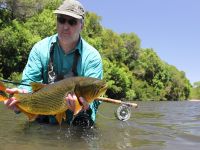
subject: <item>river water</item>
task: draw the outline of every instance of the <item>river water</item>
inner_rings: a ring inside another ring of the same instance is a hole
[[[95,127],[90,129],[83,129],[62,125],[61,127],[54,125],[31,123],[28,122],[26,117],[22,114],[16,115],[12,111],[8,110],[0,103],[0,150],[8,150],[12,149],[19,150],[53,150],[57,149],[62,150],[77,150],[81,149],[92,150],[198,150],[200,145],[200,102],[183,101],[181,102],[174,101],[176,102],[137,102],[139,106],[137,109],[133,109],[131,117],[127,122],[123,122],[116,119],[114,113],[118,106],[117,105],[105,103],[100,106]]]

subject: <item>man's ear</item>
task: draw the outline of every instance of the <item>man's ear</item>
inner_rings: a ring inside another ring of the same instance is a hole
[[[83,30],[84,26],[84,20],[82,20],[81,26],[81,30]]]

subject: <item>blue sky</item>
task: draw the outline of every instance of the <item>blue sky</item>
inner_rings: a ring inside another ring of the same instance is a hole
[[[93,12],[102,17],[101,23],[103,27],[110,29],[119,34],[124,32],[129,33],[133,32],[138,35],[141,40],[141,48],[153,48],[161,59],[171,65],[175,66],[180,70],[185,72],[187,77],[190,81],[192,83],[200,80],[200,71],[199,67],[200,63],[200,0],[122,0],[79,0],[84,5],[86,10]]]

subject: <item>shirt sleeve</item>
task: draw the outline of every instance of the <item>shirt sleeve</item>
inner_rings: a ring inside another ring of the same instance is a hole
[[[42,82],[42,67],[40,55],[38,50],[35,45],[31,51],[29,55],[29,57],[26,65],[23,71],[22,82],[22,83],[29,84],[32,82]],[[31,86],[20,85],[19,88],[28,90],[30,92],[32,90]]]
[[[87,66],[85,73],[85,76],[88,77],[92,77],[102,79],[103,77],[103,68],[102,61],[101,57],[97,55],[99,57],[95,57],[91,60],[90,61]],[[96,119],[96,115],[98,108],[101,103],[101,101],[97,100],[95,100],[90,104],[90,108],[92,111],[91,117],[94,122]]]
[[[100,59],[95,59],[91,60],[88,64],[86,69],[85,70],[85,76],[88,77],[92,77],[102,79],[103,77],[103,71],[102,60]]]

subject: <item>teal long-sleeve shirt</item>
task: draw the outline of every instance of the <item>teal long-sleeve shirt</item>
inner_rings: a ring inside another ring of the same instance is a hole
[[[91,77],[102,79],[103,77],[103,73],[102,60],[100,55],[98,51],[84,40],[84,39],[80,37],[80,39],[75,49],[70,51],[69,53],[65,53],[59,45],[58,41],[58,37],[57,34],[54,35],[46,38],[40,41],[34,45],[29,55],[28,61],[23,72],[22,81],[22,83],[29,84],[32,82],[35,82],[48,83],[48,67],[50,56],[50,51],[51,43],[55,43],[54,50],[54,56],[53,54],[54,60],[53,65],[56,73],[61,75],[65,75],[71,72],[75,50],[78,50],[79,54],[80,54],[77,66],[77,70],[78,76]],[[91,118],[94,122],[95,121],[97,109],[100,103],[100,102],[95,100],[94,102],[90,104],[90,108],[92,111]],[[27,90],[31,92],[32,90],[30,86],[26,86],[22,85],[18,88],[22,88]],[[71,116],[71,113],[66,115]]]

